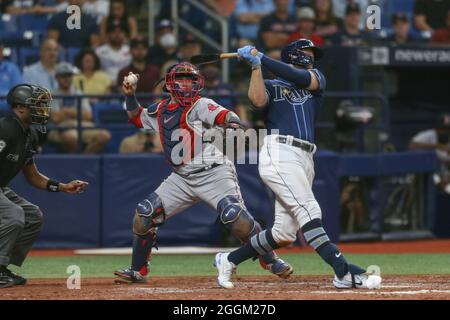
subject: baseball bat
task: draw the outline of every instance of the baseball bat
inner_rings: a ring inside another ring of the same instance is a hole
[[[191,63],[197,65],[211,63],[224,59],[237,58],[239,53],[235,52],[233,53],[226,53],[208,54],[204,54],[192,56],[190,60]],[[258,52],[255,48],[251,50],[251,54],[255,56]]]

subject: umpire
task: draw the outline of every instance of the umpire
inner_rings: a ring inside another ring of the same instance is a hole
[[[49,91],[43,87],[25,84],[19,84],[8,92],[7,101],[11,108],[11,114],[0,119],[0,288],[9,287],[15,285],[22,285],[26,283],[26,279],[6,269],[10,263],[21,267],[30,249],[40,232],[43,220],[42,213],[38,207],[17,195],[14,191],[7,187],[10,181],[21,171],[32,186],[52,192],[81,193],[87,187],[87,182],[75,180],[65,184],[48,178],[39,172],[33,159],[38,147],[38,130],[42,133],[46,132],[46,125],[49,119],[51,95]],[[30,125],[37,125],[37,129]]]

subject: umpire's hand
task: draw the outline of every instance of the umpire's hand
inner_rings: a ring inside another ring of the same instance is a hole
[[[83,193],[85,189],[88,185],[88,182],[83,181],[79,180],[74,180],[66,184],[62,183],[60,183],[59,187],[59,191],[71,194],[78,194]]]

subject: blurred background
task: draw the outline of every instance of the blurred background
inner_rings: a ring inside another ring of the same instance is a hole
[[[172,170],[164,161],[158,136],[132,127],[127,121],[120,85],[124,76],[130,72],[139,73],[138,98],[144,106],[163,98],[162,86],[157,84],[169,66],[201,53],[233,52],[242,45],[252,44],[270,57],[279,58],[280,48],[297,38],[308,38],[325,51],[325,57],[316,64],[328,79],[325,104],[318,120],[315,193],[323,209],[325,227],[334,241],[381,241],[450,237],[450,0],[151,0],[145,1],[93,0],[0,0],[0,117],[10,112],[4,98],[11,87],[22,82],[46,86],[54,96],[52,116],[48,134],[42,136],[42,150],[36,161],[44,173],[61,180],[77,177],[90,181],[90,189],[78,199],[31,190],[22,177],[16,179],[13,186],[18,193],[41,206],[46,216],[46,223],[37,247],[54,248],[129,246],[131,242],[131,220],[136,203],[153,191]],[[235,111],[249,128],[264,128],[264,114],[251,111],[246,95],[251,69],[237,60],[225,60],[219,63],[200,66],[206,81],[202,94]],[[205,205],[198,205],[168,221],[159,234],[162,245],[232,246],[238,244],[218,225],[216,212]],[[239,180],[249,211],[266,227],[273,222],[272,196],[259,179],[255,165],[238,165]],[[298,245],[304,244],[300,234]],[[273,76],[264,70],[266,78]]]

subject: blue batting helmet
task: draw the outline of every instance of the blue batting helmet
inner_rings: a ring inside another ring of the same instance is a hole
[[[322,58],[323,54],[322,50],[314,45],[313,41],[306,39],[301,39],[294,41],[282,48],[281,53],[281,60],[286,63],[295,65],[306,66],[310,64],[313,64],[315,60],[318,60]],[[309,49],[313,50],[314,54],[314,58],[305,54],[302,50],[305,49]]]

